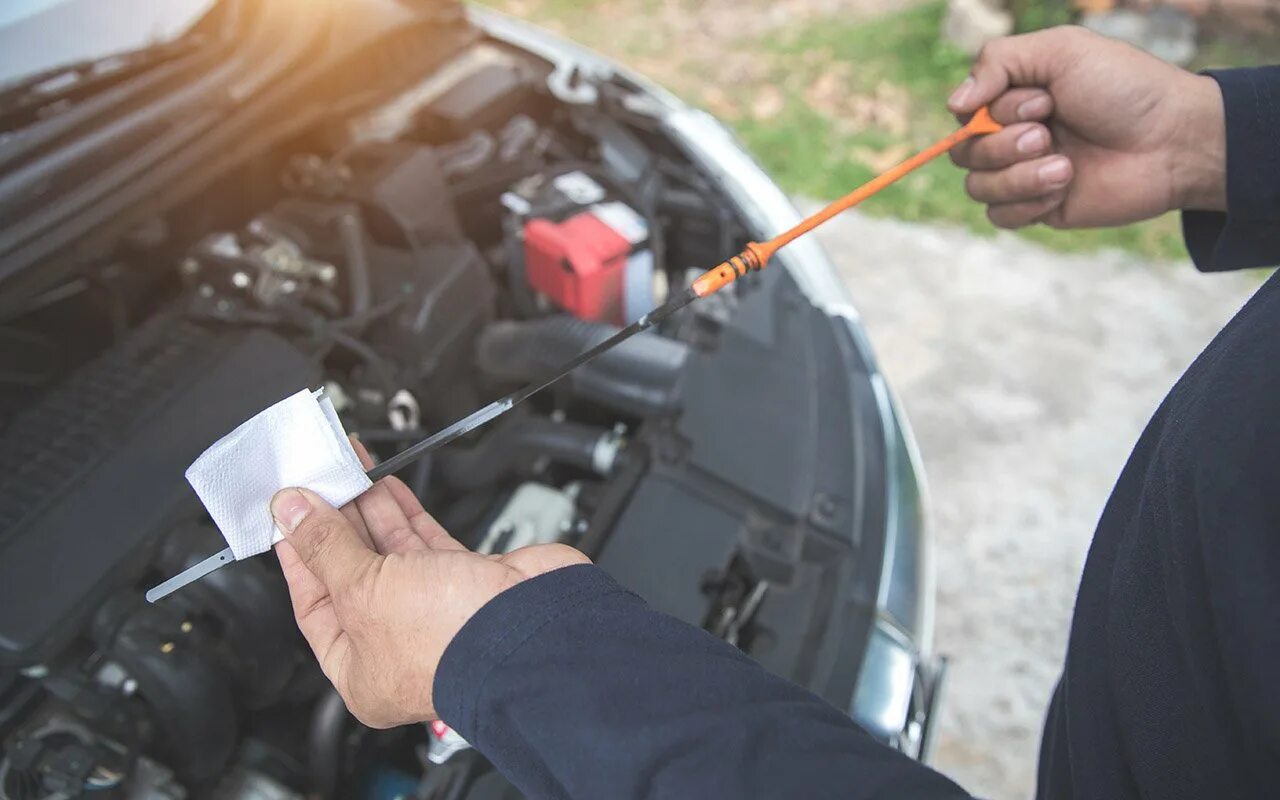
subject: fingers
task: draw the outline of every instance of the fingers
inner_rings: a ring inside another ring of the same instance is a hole
[[[388,485],[388,478],[376,483],[367,491],[354,501],[368,529],[374,548],[381,554],[398,553],[416,549],[425,549],[426,545],[415,532],[409,520]]]
[[[958,114],[971,114],[981,106],[991,104],[1011,87],[1038,87],[1047,88],[1055,76],[1067,65],[1075,61],[1083,41],[1089,35],[1080,29],[1063,27],[994,40],[985,46],[976,60],[970,75],[952,95],[947,103],[951,111]]]
[[[362,465],[366,471],[372,468],[376,464],[368,450],[358,436],[354,434],[348,434],[348,440]]]
[[[355,501],[368,528],[375,549],[381,554],[399,553],[415,550],[426,549],[426,545],[416,532],[387,485],[387,478],[377,483]]]
[[[1051,95],[1042,88],[1015,88],[1003,93],[990,104],[991,115],[1006,128],[995,134],[968,140],[953,148],[951,158],[957,165],[970,169],[996,169],[1006,167],[1019,160],[1040,155],[1048,151],[1051,141],[1048,129],[1043,123],[1053,114],[1054,104]]]
[[[376,549],[373,543],[368,530],[358,508],[354,501],[343,506],[340,510],[342,514],[346,517],[363,542],[372,549]]]
[[[355,500],[348,508],[354,506],[363,523],[367,527],[372,545],[381,554],[397,553],[417,549],[425,549],[425,545],[413,529],[406,514],[388,487],[388,479],[383,479],[374,484],[369,490]],[[372,468],[375,462],[365,446],[357,437],[351,435],[350,440],[353,448],[366,470]]]
[[[444,545],[446,540],[452,543],[449,549],[466,549],[451,539],[439,525],[424,511],[420,502],[402,481],[393,476],[379,481],[354,503],[369,531],[373,546],[382,554],[396,553],[425,549],[430,546]],[[371,468],[374,462],[364,445],[352,436],[353,447],[365,468]]]
[[[1060,155],[1052,155],[1019,163],[1002,170],[971,172],[966,179],[966,189],[973,200],[993,206],[1025,202],[1041,198],[1065,188],[1073,176],[1073,168],[1069,159]]]
[[[999,96],[990,105],[990,110],[994,119],[1002,124],[1007,126],[1022,122],[1043,122],[1052,115],[1054,108],[1053,98],[1045,88],[1012,88]]]
[[[955,164],[971,171],[966,180],[967,191],[974,200],[989,205],[988,216],[998,227],[1017,228],[1035,223],[1060,206],[1075,170],[1067,157],[1053,154],[1053,137],[1046,123],[1054,112],[1054,101],[1049,89],[1055,77],[1076,58],[1084,36],[1076,30],[1061,28],[993,41],[983,49],[969,77],[948,100],[952,111],[962,116],[988,105],[994,118],[1006,127],[1000,132],[966,142],[951,152]]]
[[[348,590],[378,564],[378,555],[367,546],[349,520],[317,495],[305,489],[286,489],[276,494],[270,505],[273,517],[304,565],[326,588],[331,596]]]
[[[527,546],[505,554],[499,555],[497,559],[511,567],[527,579],[564,567],[592,563],[585,554],[565,544],[553,543]]]
[[[1045,155],[1050,151],[1052,144],[1050,132],[1042,123],[1021,123],[1010,126],[999,132],[966,142],[953,149],[951,156],[954,163],[963,168],[973,170],[997,170],[1009,167],[1019,162]]]
[[[466,547],[456,540],[422,507],[421,503],[409,488],[398,478],[391,477],[383,479],[391,493],[396,499],[414,531],[427,548],[439,550],[452,550],[467,551]]]
[[[1044,222],[1046,217],[1063,203],[1065,194],[1060,191],[1029,201],[990,206],[988,210],[988,217],[995,226],[1008,229],[1016,229]]]
[[[371,548],[375,547],[364,520],[356,503],[352,502],[343,506],[340,510],[349,521],[365,543]],[[366,470],[372,466],[373,462],[364,446],[355,434],[349,434],[348,438],[358,458]]]

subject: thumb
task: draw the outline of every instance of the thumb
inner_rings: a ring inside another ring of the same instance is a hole
[[[981,107],[992,103],[1011,87],[1048,87],[1052,80],[1075,60],[1081,39],[1088,35],[1082,28],[1060,27],[1027,34],[993,40],[983,47],[969,75],[948,99],[948,107],[954,113],[961,115],[971,114]]]
[[[331,595],[358,581],[379,558],[363,541],[348,519],[319,496],[309,490],[289,488],[279,491],[271,500],[271,513],[277,524],[306,566],[325,586]]]

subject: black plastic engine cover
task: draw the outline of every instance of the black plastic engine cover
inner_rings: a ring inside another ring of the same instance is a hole
[[[598,555],[597,563],[659,610],[701,626],[715,614],[715,587],[729,571],[744,569],[769,587],[743,648],[768,669],[818,693],[838,707],[849,707],[874,611],[885,538],[884,437],[868,369],[851,345],[844,324],[812,306],[782,269],[754,279],[710,352],[694,352],[684,370],[681,414],[673,426],[652,425],[641,433],[653,461]]]
[[[21,665],[43,661],[83,628],[85,619],[111,588],[136,581],[149,564],[149,547],[180,518],[198,513],[199,504],[182,473],[209,444],[261,409],[317,380],[318,368],[290,343],[272,333],[212,330],[178,318],[161,317],[149,322],[123,343],[80,370],[15,419],[0,436],[0,664]]]

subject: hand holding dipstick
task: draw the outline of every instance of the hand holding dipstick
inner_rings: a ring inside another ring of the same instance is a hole
[[[961,128],[912,157],[883,173],[852,192],[805,219],[789,230],[763,243],[750,243],[743,252],[701,276],[693,283],[692,289],[698,298],[712,294],[748,272],[763,269],[778,250],[843,212],[856,206],[962,143],[977,136],[999,132],[1004,127],[993,119],[987,107],[983,107]]]
[[[697,278],[688,289],[573,359],[548,378],[530,385],[488,405],[369,470],[368,477],[374,481],[394,473],[429,453],[466,435],[500,416],[525,400],[554,384],[574,370],[624,341],[662,321],[699,298],[713,294],[746,274],[764,269],[778,250],[843,212],[856,206],[967,140],[1002,130],[1003,126],[995,121],[987,108],[983,106],[958,130],[807,218],[789,230],[763,243],[750,243],[743,251]],[[152,602],[236,559],[229,548],[206,559],[149,591],[146,598]]]

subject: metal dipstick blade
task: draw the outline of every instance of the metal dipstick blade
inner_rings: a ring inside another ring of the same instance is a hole
[[[149,590],[145,595],[147,602],[152,603],[228,564],[236,560],[230,546],[222,551],[209,557]]]

